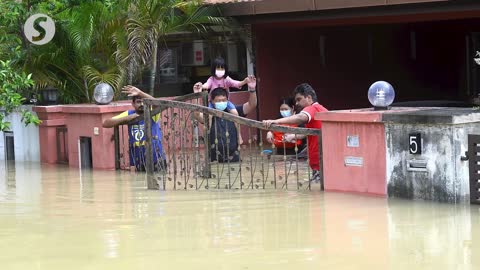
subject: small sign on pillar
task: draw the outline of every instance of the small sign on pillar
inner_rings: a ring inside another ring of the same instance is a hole
[[[414,155],[418,155],[422,154],[422,141],[421,134],[419,133],[410,133],[409,136],[409,153]]]
[[[347,147],[356,148],[360,147],[359,146],[359,136],[357,135],[347,135]]]

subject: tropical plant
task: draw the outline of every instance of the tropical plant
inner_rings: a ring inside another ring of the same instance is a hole
[[[22,18],[25,11],[21,4],[12,0],[8,0],[6,1],[0,1],[0,12],[2,15],[0,18],[0,60],[6,61],[7,60],[12,60],[11,64],[15,63],[15,61],[21,58],[22,35],[21,31],[20,22],[20,18]]]
[[[7,15],[0,19],[0,59],[10,59],[12,64],[32,74],[32,78],[35,82],[34,89],[38,90],[48,86],[58,88],[62,101],[68,103],[91,102],[93,89],[98,82],[108,82],[116,91],[126,82],[131,83],[137,75],[147,67],[151,71],[150,89],[153,93],[157,69],[157,49],[159,43],[164,42],[168,34],[185,31],[199,33],[208,32],[213,25],[225,25],[226,19],[219,17],[218,7],[211,5],[204,6],[201,0],[104,0],[25,0],[21,1],[11,0],[1,0],[0,5],[0,12]],[[50,16],[55,20],[56,30],[54,39],[45,45],[37,46],[27,42],[21,31],[23,23],[29,15],[42,12]],[[9,33],[6,37],[3,33]]]
[[[56,33],[54,39],[49,43],[40,47],[31,48],[31,55],[26,59],[25,67],[34,74],[33,78],[37,83],[38,87],[42,88],[48,85],[59,88],[63,102],[74,103],[86,101],[91,103],[93,89],[97,83],[104,82],[109,84],[115,89],[119,89],[124,82],[124,72],[117,64],[114,54],[117,48],[114,43],[112,37],[117,32],[122,31],[122,21],[118,15],[121,11],[110,1],[84,1],[57,14],[55,18],[56,24]]]
[[[21,1],[17,0],[2,0],[0,3],[0,12],[2,15],[0,18],[0,59],[5,60],[10,60],[12,65],[16,65],[27,56],[31,44],[28,42],[23,34],[23,25],[29,15],[34,12],[39,12],[51,14],[57,14],[74,6],[79,4],[82,0],[25,0]]]
[[[11,61],[4,61],[0,60],[0,107],[2,110],[0,113],[0,131],[4,131],[10,129],[10,123],[4,118],[14,111],[18,109],[23,102],[25,98],[19,94],[19,90],[33,86],[33,81],[31,78],[31,74],[20,73],[12,67]],[[22,121],[27,125],[31,123],[38,125],[40,121],[37,117],[27,110],[21,110],[22,116]]]
[[[145,65],[150,66],[151,77],[149,86],[151,95],[153,95],[157,70],[157,58],[158,44],[165,41],[168,34],[186,31],[199,33],[203,33],[209,31],[213,25],[224,25],[226,20],[219,16],[219,11],[217,7],[213,5],[204,5],[203,1],[195,0],[188,1],[184,0],[132,0],[127,21],[128,39],[128,56],[120,60],[121,63],[129,63],[135,66]]]
[[[10,123],[5,119],[8,115],[19,108],[25,100],[21,93],[32,87],[34,83],[31,78],[31,74],[26,75],[17,64],[22,57],[22,40],[21,33],[19,29],[20,19],[25,12],[20,3],[13,1],[2,1],[0,4],[0,11],[3,15],[0,18],[0,111],[0,131],[5,131],[10,129]],[[22,116],[22,121],[27,125],[31,123],[38,125],[40,121],[37,117],[27,110],[21,110]]]

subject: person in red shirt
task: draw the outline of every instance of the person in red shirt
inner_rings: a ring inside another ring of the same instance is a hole
[[[266,128],[268,128],[273,124],[279,124],[277,125],[288,124],[300,125],[304,124],[306,128],[312,128],[321,129],[322,124],[320,120],[315,120],[314,117],[316,112],[324,112],[328,110],[317,102],[317,98],[315,90],[307,83],[304,83],[297,86],[294,91],[296,106],[303,109],[301,112],[292,116],[273,120],[264,120],[263,123]],[[321,177],[319,172],[320,166],[318,142],[317,136],[308,136],[308,146],[309,164],[313,172],[312,178],[309,180],[312,181],[319,182]]]

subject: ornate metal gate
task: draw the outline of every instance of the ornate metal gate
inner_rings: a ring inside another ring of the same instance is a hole
[[[317,182],[310,181],[312,173],[307,160],[299,157],[299,150],[296,146],[293,154],[288,156],[284,149],[277,150],[273,144],[265,143],[264,138],[267,131],[260,122],[240,117],[200,105],[195,102],[185,102],[154,99],[145,101],[145,107],[144,120],[150,119],[153,114],[162,113],[161,124],[163,132],[163,147],[165,151],[165,162],[167,166],[159,170],[159,164],[155,164],[152,149],[151,121],[145,121],[146,145],[146,168],[148,179],[147,183],[149,189],[251,189],[310,189],[317,186],[319,190],[323,188],[323,174],[320,166],[321,181]],[[269,130],[306,136],[315,136],[319,143],[320,160],[322,159],[321,138],[321,131],[316,129],[296,128],[281,126],[273,126]],[[237,138],[235,132],[229,131],[217,131],[217,125],[210,127],[213,117],[219,121],[231,122],[238,126],[236,130],[242,134],[244,144],[238,144],[234,150],[224,146]],[[203,125],[193,117],[195,113],[203,113]],[[195,97],[205,99],[205,93],[190,94],[190,98]],[[158,107],[151,112],[151,106]],[[225,158],[219,159],[219,155]]]

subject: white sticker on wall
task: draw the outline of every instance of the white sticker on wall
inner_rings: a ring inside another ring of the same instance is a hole
[[[344,162],[345,166],[352,166],[363,167],[363,159],[364,158],[360,157],[347,156],[346,158],[345,156]]]

